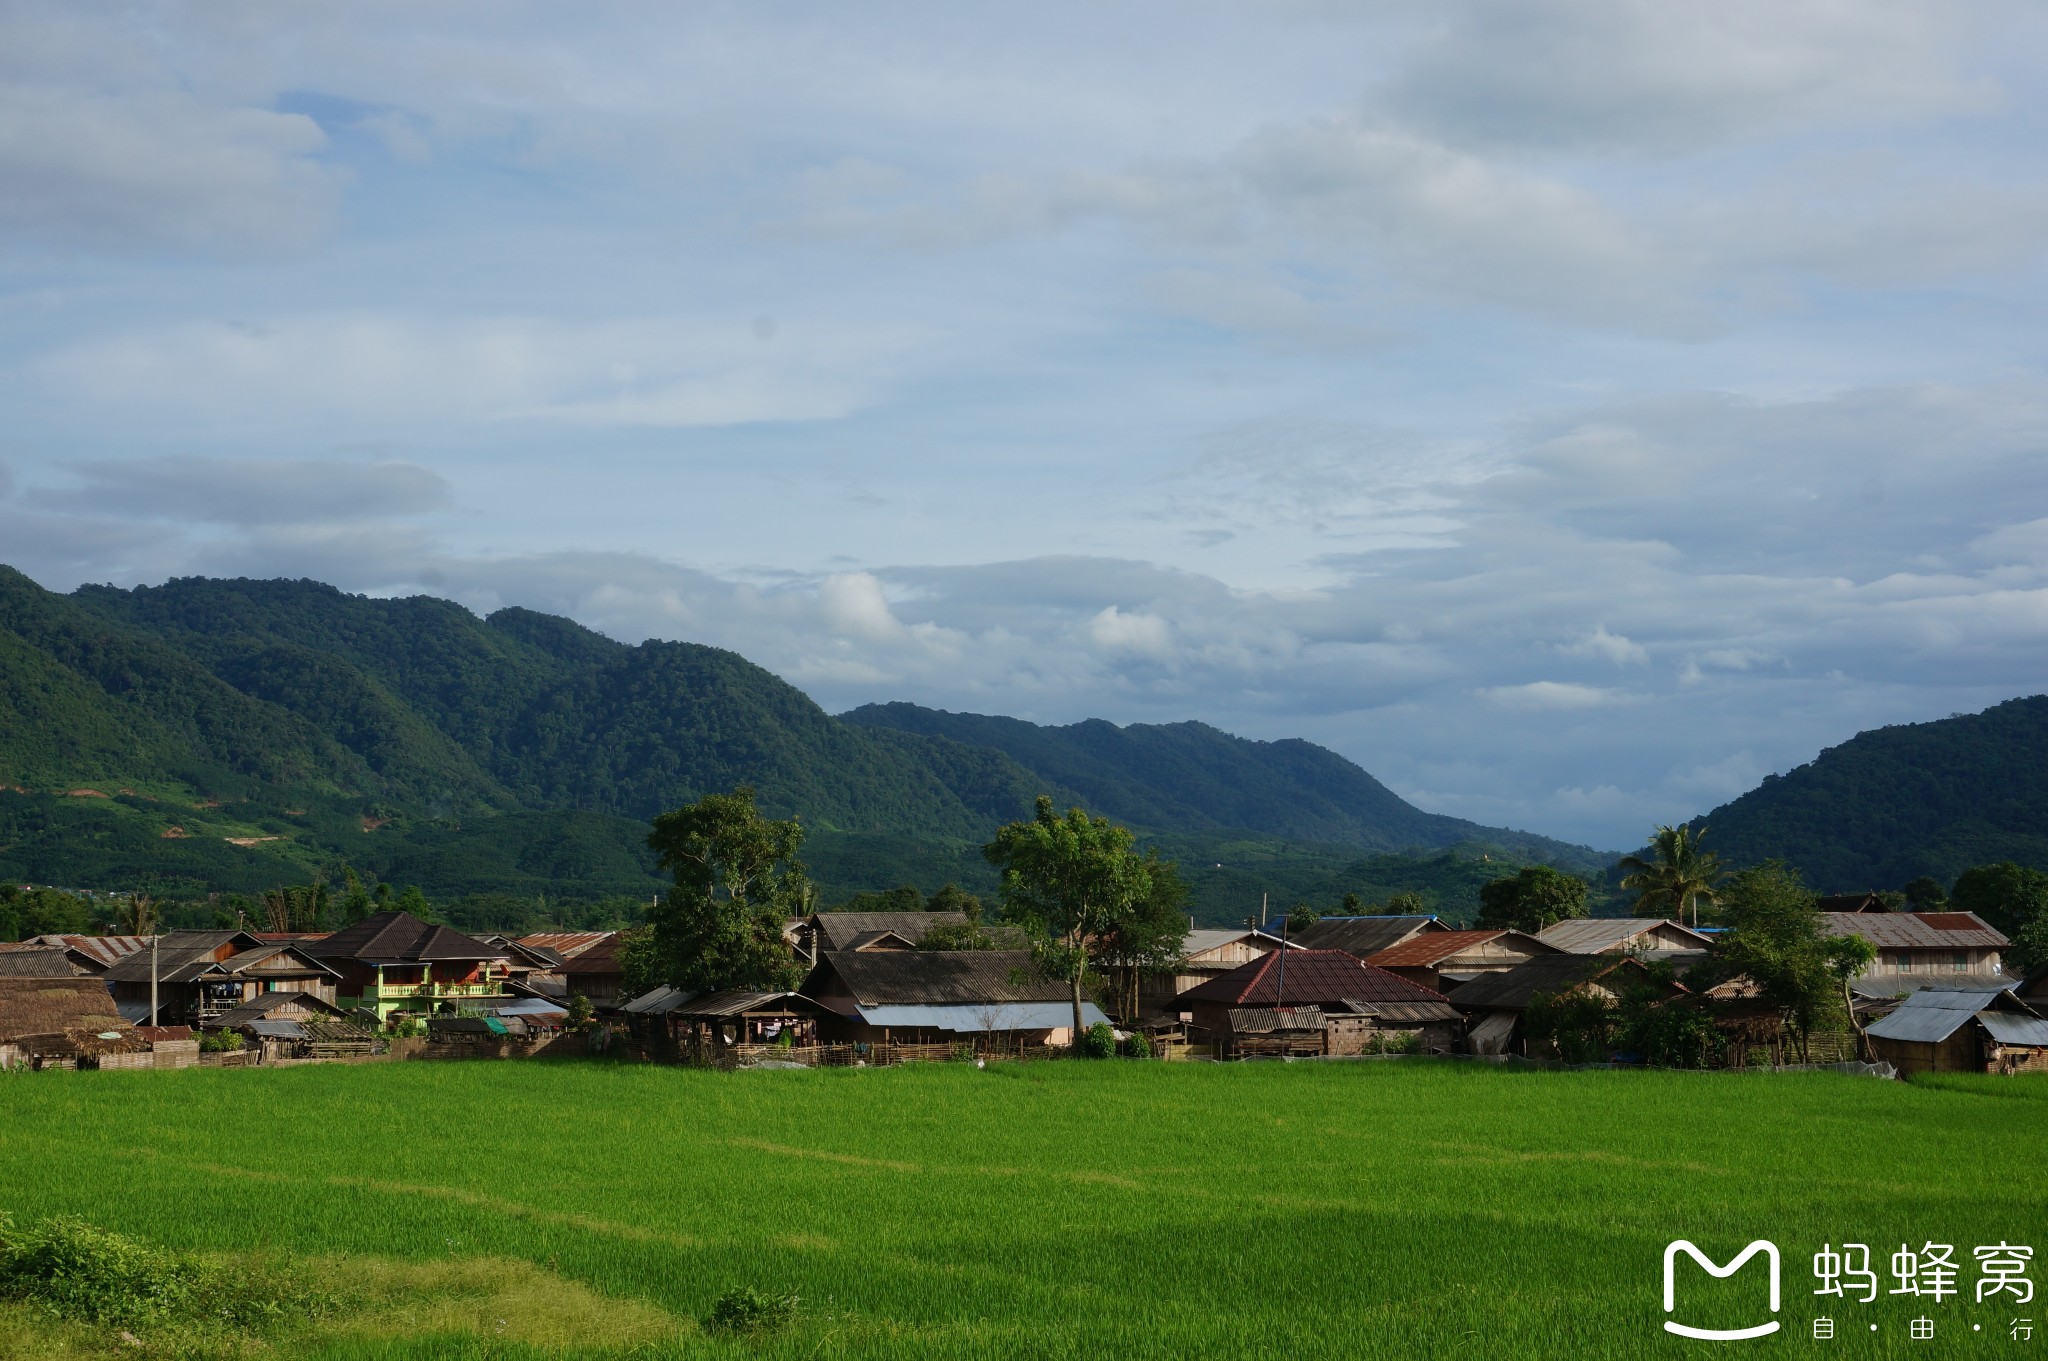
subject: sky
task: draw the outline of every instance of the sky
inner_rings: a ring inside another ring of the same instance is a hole
[[[623,640],[684,639],[736,649],[837,710],[888,699],[1051,722],[1201,720],[1247,736],[1323,742],[1426,809],[1622,849],[1872,726],[1945,717],[2038,690],[2048,650],[2047,12],[1977,0],[1498,0],[962,4],[64,3],[0,0],[0,558],[53,589],[194,575],[315,577],[352,591],[561,612]]]

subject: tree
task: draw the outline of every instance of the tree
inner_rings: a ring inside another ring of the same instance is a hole
[[[1359,894],[1353,891],[1344,893],[1340,906],[1341,915],[1352,916],[1363,915],[1363,903]]]
[[[1546,865],[1531,865],[1513,875],[1493,880],[1480,888],[1481,911],[1477,923],[1482,928],[1515,930],[1534,934],[1559,921],[1587,915],[1586,898],[1590,887],[1584,880]]]
[[[1001,894],[1006,915],[1031,929],[1042,943],[1036,952],[1041,970],[1070,984],[1074,1034],[1077,1041],[1084,1031],[1082,1001],[1092,945],[1126,926],[1154,896],[1153,875],[1160,862],[1135,852],[1133,833],[1075,807],[1063,815],[1055,814],[1051,797],[1038,797],[1033,819],[1003,825],[982,853],[1001,872]]]
[[[1284,928],[1289,936],[1298,935],[1320,920],[1320,915],[1304,903],[1298,903],[1289,909],[1284,919]]]
[[[1861,937],[1828,935],[1814,895],[1796,871],[1776,860],[1731,875],[1720,898],[1728,929],[1714,946],[1714,972],[1725,978],[1747,977],[1795,1035],[1803,1059],[1810,1055],[1809,1035],[1832,1011],[1838,997],[1849,1019],[1847,982],[1868,967],[1874,951]]]
[[[810,884],[798,855],[805,833],[798,822],[769,820],[757,812],[753,788],[743,785],[730,793],[706,795],[696,802],[656,817],[647,843],[674,878],[674,887],[649,914],[649,927],[624,953],[630,979],[641,986],[662,983],[692,991],[783,990],[796,986],[803,967],[782,934],[786,920],[809,900]]]
[[[157,934],[160,918],[157,901],[148,895],[138,892],[130,895],[116,905],[116,924],[119,934],[143,936]]]
[[[1429,915],[1427,900],[1420,892],[1406,891],[1392,895],[1384,905],[1384,914],[1394,916],[1411,915],[1415,916]]]
[[[2009,861],[1965,870],[1956,880],[1947,905],[1949,910],[1973,912],[2008,938],[2018,939],[2031,923],[2048,915],[2048,873]]]
[[[1726,876],[1717,855],[1698,849],[1707,829],[1703,826],[1695,832],[1684,825],[1676,827],[1661,825],[1654,830],[1650,848],[1654,858],[1631,855],[1622,858],[1618,865],[1624,872],[1620,887],[1637,892],[1636,910],[1641,914],[1673,918],[1682,922],[1687,908],[1691,907],[1694,927],[1699,924],[1699,906],[1717,902],[1717,886]]]
[[[1901,889],[1906,911],[1937,911],[1946,906],[1948,898],[1939,881],[1929,876],[1921,876],[1906,883]]]
[[[1145,897],[1101,935],[1095,944],[1095,955],[1115,974],[1118,1011],[1125,1019],[1138,1016],[1142,976],[1174,971],[1183,959],[1188,923],[1185,911],[1188,888],[1173,863],[1161,860],[1154,849],[1147,848],[1144,863],[1150,887]]]

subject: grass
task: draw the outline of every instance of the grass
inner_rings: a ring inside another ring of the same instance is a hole
[[[616,1356],[929,1357],[1656,1357],[1701,1350],[1661,1333],[1661,1250],[1689,1237],[1720,1260],[1758,1236],[1784,1249],[1785,1331],[1742,1354],[1813,1348],[1811,1255],[1825,1242],[1870,1242],[1880,1273],[1899,1242],[2012,1243],[2048,1250],[2048,1193],[2037,1174],[2048,1079],[1953,1079],[1907,1085],[1836,1076],[1514,1071],[1427,1062],[1213,1066],[1124,1063],[727,1073],[630,1066],[484,1063],[47,1075],[0,1080],[0,1206],[20,1222],[64,1213],[177,1250],[295,1263],[350,1293],[351,1307],[254,1350],[303,1358]],[[1963,1298],[1938,1307],[1938,1355],[2008,1354],[2007,1315],[2048,1312],[1974,1304],[1966,1268]],[[1876,1304],[1835,1303],[1840,1357],[1893,1356],[1916,1309],[1883,1295]],[[0,1312],[0,1357],[135,1355],[82,1325],[27,1332],[19,1306]],[[1749,1271],[1725,1284],[1687,1277],[1687,1320],[1713,1327],[1755,1321],[1760,1286]],[[698,1323],[735,1292],[799,1301],[781,1327],[708,1330]]]

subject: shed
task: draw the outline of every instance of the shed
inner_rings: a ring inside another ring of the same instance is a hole
[[[119,1015],[104,984],[95,977],[49,979],[0,978],[0,1068],[20,1064],[35,1067],[89,1065],[104,1053],[148,1053],[150,1042],[133,1034],[133,1027]]]
[[[1040,976],[1029,951],[856,951],[823,952],[800,990],[832,1013],[820,1019],[821,1038],[860,1042],[939,1043],[977,1035],[1005,1045],[1067,1044],[1072,1042],[1072,1006],[1070,985]],[[1083,1024],[1094,1025],[1108,1019],[1093,1002],[1083,1002]]]
[[[2048,1072],[2048,1019],[2009,991],[2002,989],[1925,989],[1907,995],[1892,1013],[1869,1026],[1864,1033],[1874,1057],[1893,1063],[1904,1077],[1917,1072]]]

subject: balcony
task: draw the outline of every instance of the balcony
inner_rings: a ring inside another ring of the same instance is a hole
[[[448,983],[442,982],[365,985],[362,991],[362,1002],[367,1005],[375,1003],[423,999],[436,1001],[503,997],[508,995],[499,981],[465,983]]]

